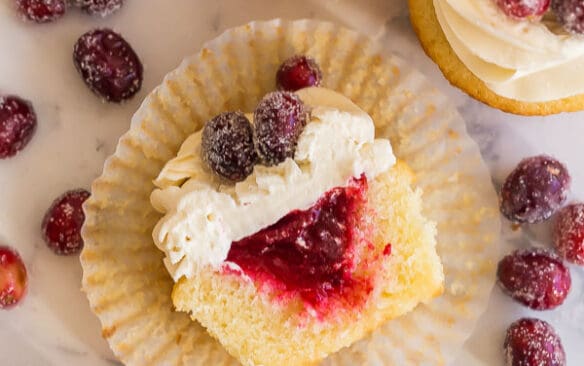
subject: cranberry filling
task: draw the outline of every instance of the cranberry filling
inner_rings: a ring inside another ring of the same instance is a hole
[[[332,189],[324,194],[313,206],[306,210],[294,210],[274,224],[252,235],[232,244],[227,260],[236,264],[255,281],[260,283],[262,288],[269,284],[269,290],[277,293],[281,291],[286,295],[298,295],[308,305],[314,309],[322,309],[331,297],[353,305],[364,303],[371,288],[371,281],[366,278],[360,278],[354,274],[354,246],[362,244],[366,235],[362,221],[366,201],[367,179],[363,174],[359,179],[353,178],[347,186]]]

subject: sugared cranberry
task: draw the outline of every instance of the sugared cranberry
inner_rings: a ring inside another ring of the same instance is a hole
[[[25,17],[25,19],[39,23],[46,23],[51,22],[63,16],[66,11],[67,5],[65,0],[15,0],[20,13]]]
[[[140,60],[128,42],[120,35],[109,29],[97,29],[88,32],[81,36],[75,45],[73,55],[75,66],[90,89],[106,101],[111,102],[121,102],[134,96],[141,88],[143,77],[143,67]]]
[[[78,189],[67,192],[55,200],[45,215],[42,225],[42,231],[44,239],[49,248],[59,255],[68,255],[76,253],[82,249],[83,245],[83,240],[80,233],[85,217],[82,207],[82,205],[91,194],[84,189]]]
[[[27,287],[27,274],[25,266],[19,254],[14,250],[6,246],[0,246],[0,309],[7,309],[16,305],[25,295]]]
[[[531,318],[523,318],[511,324],[507,331],[504,343],[504,350],[507,366],[566,366],[566,357],[559,337],[553,328],[550,324],[542,320]]]
[[[272,284],[270,290],[300,296],[306,303],[317,310],[322,308],[332,296],[346,297],[346,303],[350,302],[356,305],[365,300],[371,288],[367,279],[356,278],[352,271],[352,249],[361,244],[362,233],[368,229],[361,224],[360,218],[366,201],[367,181],[364,175],[358,179],[353,178],[347,187],[338,187],[327,192],[309,209],[292,211],[274,224],[248,237],[233,243],[228,254],[227,261],[235,263],[249,276],[263,285]]]
[[[295,91],[307,87],[320,85],[322,80],[322,74],[318,65],[314,59],[301,55],[297,55],[288,59],[282,64],[277,72],[276,79],[277,86],[279,90]]]
[[[515,300],[535,310],[545,310],[552,309],[562,304],[567,296],[571,287],[571,277],[569,271],[558,256],[550,252],[539,249],[531,249],[529,250],[519,250],[503,258],[499,263],[497,272],[498,282],[502,289]]]
[[[259,103],[254,113],[255,133],[258,153],[264,164],[269,166],[276,165],[289,157],[293,157],[295,152],[298,140],[303,129],[307,122],[307,115],[304,104],[296,94],[282,91],[278,91],[267,94]]]
[[[257,161],[257,155],[254,147],[252,126],[250,122],[244,114],[240,112],[225,112],[215,117],[206,123],[203,129],[202,136],[202,155],[203,159],[211,169],[215,173],[224,178],[233,181],[241,181],[251,174]]]
[[[495,0],[499,8],[508,16],[516,19],[533,18],[538,19],[550,8],[550,0]]]
[[[580,265],[584,265],[584,203],[572,204],[560,210],[557,216],[557,220],[554,229],[554,244],[559,253],[569,262]]]
[[[7,158],[13,156],[25,147],[31,139],[36,129],[37,122],[37,118],[32,106],[30,103],[16,96],[0,96],[0,159]]]
[[[558,20],[566,31],[575,34],[584,34],[584,2],[581,0],[552,0],[552,8]]]
[[[506,179],[502,187],[500,201],[502,214],[511,221],[522,223],[534,223],[543,221],[549,218],[561,205],[565,201],[567,192],[570,186],[571,178],[565,166],[554,158],[544,155],[540,155],[522,160]]]
[[[98,15],[104,17],[115,12],[121,8],[123,4],[124,0],[75,0],[74,2],[76,6],[78,6],[84,11],[89,14],[94,15]]]

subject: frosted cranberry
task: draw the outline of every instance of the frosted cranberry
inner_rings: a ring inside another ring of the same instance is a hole
[[[549,9],[550,5],[550,0],[495,0],[496,3],[501,10],[508,16],[516,19],[533,18],[539,18]]]
[[[282,91],[278,91],[267,94],[259,103],[254,113],[255,133],[258,153],[264,164],[269,166],[276,165],[289,157],[293,157],[295,152],[298,140],[303,129],[307,122],[307,115],[304,104],[296,94]]]
[[[212,170],[218,175],[226,179],[233,181],[241,181],[251,174],[258,158],[254,147],[252,126],[250,122],[244,114],[240,112],[225,112],[215,117],[206,123],[203,129],[202,136],[202,155],[203,159]]]
[[[15,0],[19,11],[25,18],[25,19],[39,23],[46,23],[51,22],[63,16],[66,11],[67,5],[65,0]]]
[[[27,287],[27,274],[25,266],[19,254],[13,249],[6,246],[0,246],[0,309],[7,309],[12,307],[19,303],[26,293]]]
[[[29,102],[22,99],[16,96],[0,96],[0,159],[12,157],[25,147],[31,139],[36,129],[37,123],[37,118],[32,106]]]
[[[79,252],[83,246],[83,240],[80,233],[85,217],[82,207],[82,205],[91,194],[84,189],[70,190],[56,199],[46,213],[42,223],[42,231],[44,239],[49,248],[59,255],[69,255]]]
[[[523,318],[511,324],[506,333],[506,337],[504,343],[504,349],[507,366],[562,366],[566,365],[566,357],[559,337],[553,328],[550,324],[542,320],[531,318]]]
[[[584,2],[581,0],[552,0],[552,8],[558,20],[566,31],[575,34],[584,34]]]
[[[322,80],[322,74],[318,65],[314,59],[301,55],[297,55],[288,59],[282,64],[277,72],[276,79],[277,86],[279,90],[295,91],[307,87],[320,85]]]
[[[502,187],[500,201],[502,214],[511,221],[522,223],[534,223],[543,221],[549,218],[564,202],[571,183],[571,178],[565,166],[554,158],[543,155],[523,159],[506,179]]]
[[[75,5],[80,7],[84,11],[89,14],[94,15],[98,15],[104,17],[113,13],[120,9],[122,7],[124,0],[75,0]]]
[[[74,47],[73,57],[75,66],[90,89],[106,101],[119,103],[132,97],[140,90],[143,78],[143,67],[140,60],[128,42],[120,35],[109,29],[97,29],[88,32],[81,36]]]
[[[557,220],[554,229],[554,244],[559,253],[569,262],[580,265],[584,265],[584,203],[572,204],[560,210],[557,216]]]
[[[571,275],[559,256],[547,251],[538,249],[529,250],[519,250],[503,258],[499,263],[497,272],[498,282],[502,289],[515,300],[535,310],[545,310],[552,309],[562,304],[567,296],[571,287]]]
[[[359,216],[366,201],[367,181],[364,175],[358,179],[353,178],[347,187],[335,188],[327,192],[309,209],[292,211],[274,224],[248,237],[233,243],[228,254],[227,261],[235,263],[249,276],[256,281],[271,283],[286,293],[297,295],[314,308],[318,308],[329,296],[346,295],[356,291],[355,300],[364,301],[370,287],[352,274],[351,251],[355,245],[359,245],[360,231]]]

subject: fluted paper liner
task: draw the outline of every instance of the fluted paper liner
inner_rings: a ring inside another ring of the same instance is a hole
[[[424,191],[424,214],[438,224],[438,252],[443,261],[446,278],[445,294],[428,305],[421,305],[410,314],[389,322],[364,339],[324,360],[325,365],[443,365],[452,360],[470,335],[476,321],[485,308],[493,283],[500,225],[496,197],[489,175],[476,145],[466,133],[464,122],[447,100],[430,85],[424,77],[395,56],[384,55],[369,38],[327,22],[274,20],[266,22],[255,22],[230,30],[204,46],[198,54],[187,59],[148,96],[133,118],[131,128],[120,140],[115,154],[106,161],[103,175],[92,184],[92,197],[85,203],[86,219],[83,229],[85,247],[82,253],[83,286],[93,310],[102,323],[102,333],[119,359],[127,365],[238,365],[213,338],[185,313],[174,312],[170,296],[173,283],[162,262],[163,255],[152,242],[151,232],[160,215],[150,206],[149,196],[153,188],[152,181],[166,162],[174,156],[184,139],[203,125],[204,121],[223,111],[239,109],[250,112],[264,94],[274,89],[276,69],[283,60],[295,54],[306,54],[315,58],[322,68],[325,86],[346,95],[374,118],[378,137],[389,137],[398,157],[408,163],[416,175],[416,185]]]

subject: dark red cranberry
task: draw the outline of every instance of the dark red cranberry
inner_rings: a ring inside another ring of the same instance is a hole
[[[8,309],[19,303],[21,299],[25,296],[27,288],[27,272],[24,264],[18,253],[12,248],[5,246],[0,246],[0,309]]]
[[[550,5],[550,0],[495,0],[499,8],[508,16],[516,19],[533,18],[539,18],[549,9]]]
[[[4,159],[13,156],[25,147],[31,139],[36,129],[37,123],[37,118],[32,106],[29,102],[22,99],[16,96],[0,96],[0,159]]]
[[[554,229],[554,244],[559,253],[569,262],[580,265],[584,265],[584,203],[572,204],[560,210],[557,216],[557,220]]]
[[[258,153],[264,164],[271,166],[282,162],[288,157],[293,158],[298,140],[307,122],[307,115],[304,104],[296,94],[282,91],[278,91],[267,94],[259,103],[254,113],[255,133]]]
[[[84,11],[89,14],[94,15],[98,15],[104,17],[113,13],[120,9],[122,7],[124,0],[75,0],[75,5],[80,7]]]
[[[63,16],[66,11],[67,5],[65,0],[15,0],[19,11],[25,18],[25,19],[39,23],[46,23],[51,22]]]
[[[257,155],[254,147],[252,126],[250,122],[244,114],[240,112],[225,112],[215,117],[206,123],[203,129],[202,136],[202,156],[204,160],[214,173],[226,179],[233,181],[241,181],[251,174],[257,161]]]
[[[322,79],[322,74],[318,65],[314,59],[301,55],[297,55],[288,59],[282,64],[277,72],[276,78],[277,88],[281,90],[294,91],[307,87],[316,86],[320,86]]]
[[[584,2],[581,0],[552,0],[552,8],[558,20],[566,31],[575,34],[584,34]]]
[[[530,318],[523,318],[511,324],[507,331],[504,343],[504,349],[507,366],[566,366],[566,357],[559,337],[553,328],[550,324],[542,320]]]
[[[554,158],[544,155],[540,155],[522,160],[506,179],[502,187],[500,201],[502,214],[511,221],[519,223],[534,223],[543,221],[549,218],[564,202],[571,183],[571,178],[565,166]]]
[[[82,207],[82,205],[91,194],[84,189],[78,189],[67,192],[55,200],[45,215],[42,225],[42,231],[44,239],[49,248],[59,255],[69,255],[79,252],[83,246],[83,240],[80,233],[85,217]]]
[[[503,258],[499,263],[497,272],[498,282],[501,287],[510,297],[534,310],[546,310],[555,308],[563,303],[571,288],[571,277],[569,271],[558,256],[550,252],[539,249],[532,249],[528,250],[519,250]]]
[[[143,67],[140,60],[128,42],[120,35],[109,29],[97,29],[88,32],[81,36],[75,45],[73,55],[75,66],[90,89],[106,101],[119,103],[132,97],[140,90],[143,78]]]
[[[356,278],[352,272],[352,248],[360,244],[363,228],[360,224],[360,215],[366,202],[367,180],[364,175],[358,179],[353,178],[347,187],[335,188],[327,192],[309,209],[292,211],[274,224],[248,237],[233,243],[228,254],[227,261],[235,263],[251,278],[262,283],[262,287],[267,283],[289,294],[297,295],[314,308],[318,308],[331,296],[348,294],[356,290],[356,297],[364,301],[370,286]]]

